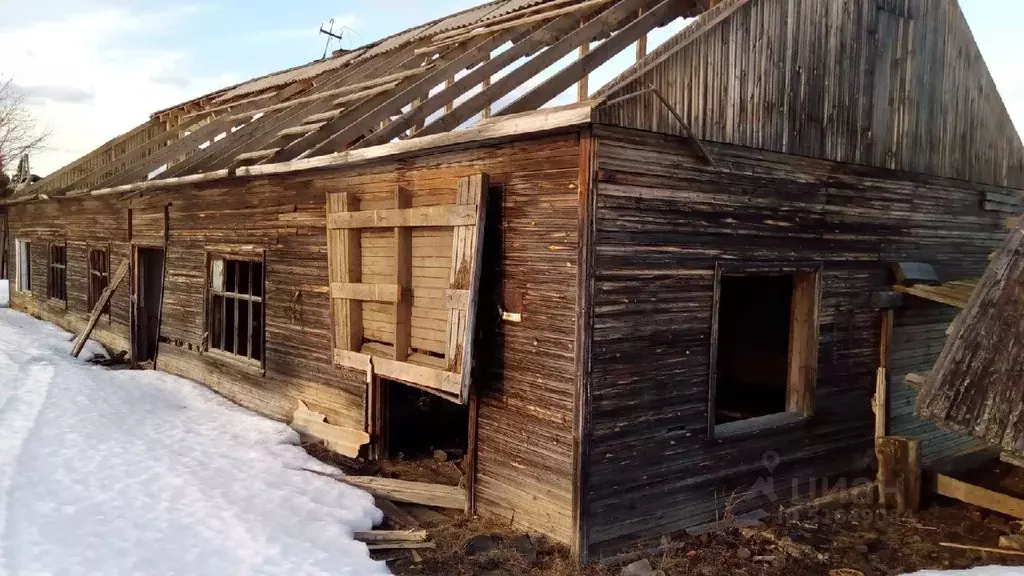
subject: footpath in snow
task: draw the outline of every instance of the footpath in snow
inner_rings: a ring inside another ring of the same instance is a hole
[[[296,433],[286,426],[241,409],[196,384],[154,371],[111,371],[69,358],[70,334],[11,309],[0,309],[0,576],[35,574],[170,575],[234,575],[251,574],[371,576],[389,573],[385,565],[370,559],[365,545],[353,541],[353,531],[368,530],[381,516],[367,493],[299,468],[328,469],[301,450]],[[81,358],[103,351],[90,341]]]

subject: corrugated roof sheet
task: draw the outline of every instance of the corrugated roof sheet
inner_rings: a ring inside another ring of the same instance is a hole
[[[256,93],[271,88],[307,79],[314,78],[322,74],[342,67],[361,54],[363,50],[357,50],[336,57],[317,61],[295,68],[254,79],[240,85],[217,98],[215,102],[220,102],[241,96]]]

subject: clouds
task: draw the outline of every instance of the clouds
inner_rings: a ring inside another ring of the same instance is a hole
[[[69,1],[67,11],[49,10],[40,15],[23,13],[0,24],[0,75],[13,79],[31,111],[51,136],[46,150],[33,159],[33,167],[40,173],[45,174],[87,153],[100,144],[146,121],[152,112],[238,80],[229,73],[208,77],[196,77],[188,72],[185,50],[163,48],[152,38],[182,25],[203,12],[202,6],[184,5],[164,10],[140,10],[127,5],[80,5]]]

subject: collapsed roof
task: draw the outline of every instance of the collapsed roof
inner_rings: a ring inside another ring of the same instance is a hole
[[[498,0],[418,26],[350,51],[338,51],[328,58],[235,85],[153,114],[150,120],[16,194],[17,200],[74,195],[142,182],[152,182],[217,171],[233,173],[237,168],[303,159],[451,131],[479,117],[508,115],[539,109],[652,30],[680,17],[691,17],[705,11],[714,0]],[[547,72],[564,57],[578,50],[579,58],[554,73]]]

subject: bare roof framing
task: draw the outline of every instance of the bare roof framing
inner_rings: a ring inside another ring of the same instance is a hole
[[[528,84],[537,84],[496,114],[506,115],[540,108],[653,29],[679,17],[691,17],[706,10],[707,0],[589,0],[574,3],[567,0],[497,0],[399,33],[353,51],[339,51],[327,59],[257,78],[158,112],[148,122],[16,194],[15,201],[40,196],[79,195],[94,190],[117,188],[141,182],[197,177],[201,174],[226,171],[230,174],[245,167],[309,158],[455,130]],[[560,71],[549,71],[565,56],[595,41],[593,49]]]

